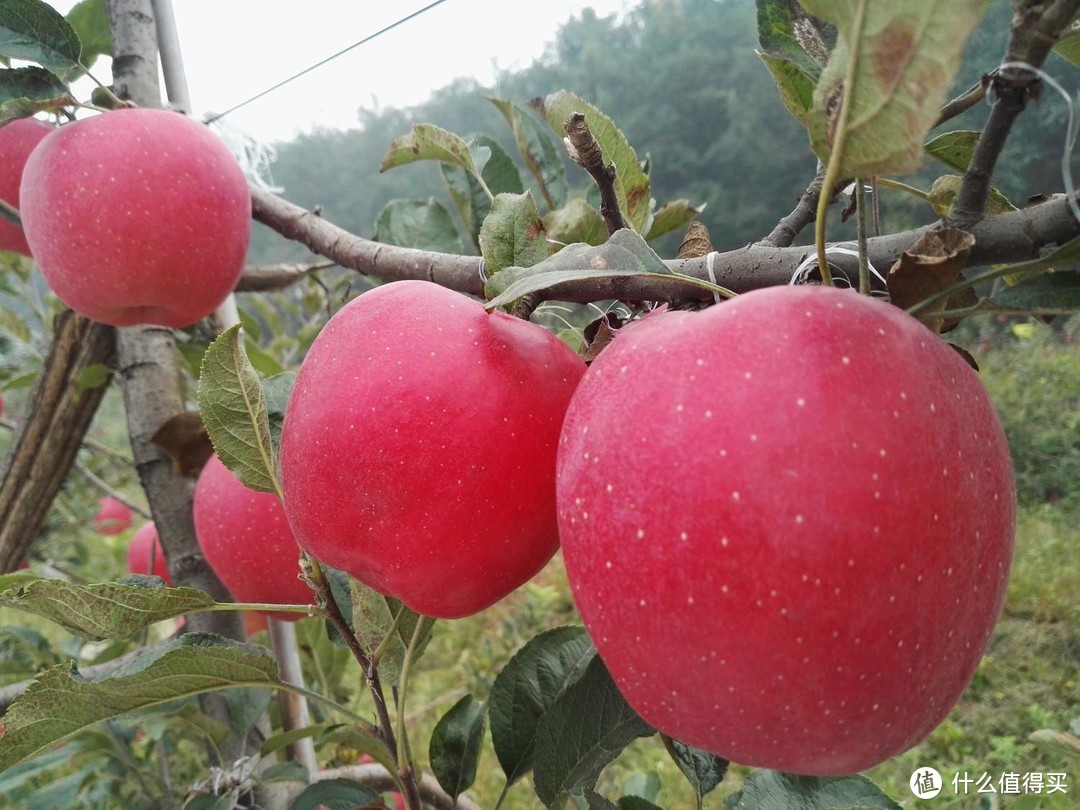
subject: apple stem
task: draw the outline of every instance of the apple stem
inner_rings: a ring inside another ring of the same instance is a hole
[[[405,720],[405,708],[408,679],[413,665],[424,640],[428,635],[434,619],[421,615],[416,623],[402,664],[397,695],[397,719],[398,723],[397,756],[399,772],[405,786],[408,807],[412,810],[422,810],[422,805],[410,751]],[[405,611],[399,611],[399,616]]]

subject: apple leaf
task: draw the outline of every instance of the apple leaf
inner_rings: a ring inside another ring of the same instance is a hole
[[[564,690],[578,679],[597,652],[583,627],[567,626],[546,631],[534,637],[513,656],[495,679],[490,694],[491,737],[496,755],[510,785],[532,770],[538,728],[542,717]]]
[[[0,125],[19,118],[30,116],[40,111],[58,108],[72,103],[67,85],[53,73],[40,67],[24,67],[0,70]]]
[[[288,370],[267,378],[263,383],[271,441],[276,454],[277,449],[280,445],[281,432],[286,406],[297,376],[297,371]]]
[[[694,219],[706,208],[705,203],[698,207],[693,206],[687,199],[678,199],[664,204],[655,212],[651,226],[644,239],[650,241],[682,227]]]
[[[380,172],[399,166],[422,160],[433,160],[458,166],[476,176],[478,171],[468,144],[459,136],[446,130],[430,124],[415,124],[409,134],[401,136],[392,141],[379,168]]]
[[[488,97],[510,125],[518,149],[526,166],[536,180],[540,193],[549,209],[555,209],[566,200],[567,184],[564,165],[558,150],[550,135],[536,119],[511,102],[498,98]]]
[[[66,19],[48,4],[39,0],[0,0],[0,55],[13,59],[20,59],[36,63],[50,70],[61,72],[79,67],[81,47],[79,39],[75,31]]]
[[[1060,56],[1075,66],[1080,66],[1080,18],[1073,21],[1054,47],[1054,51]]]
[[[862,776],[834,777],[810,777],[793,775],[764,769],[753,770],[740,790],[724,799],[724,810],[773,810],[777,808],[797,807],[801,810],[900,810],[901,806],[890,798],[868,779]]]
[[[487,713],[487,706],[470,695],[465,695],[441,717],[432,733],[429,745],[429,760],[431,769],[440,785],[454,801],[464,791],[471,787],[476,779],[478,762],[482,747]]]
[[[569,91],[562,90],[555,93],[530,101],[529,106],[538,113],[559,136],[565,136],[564,123],[574,112],[584,114],[589,128],[603,152],[605,163],[614,163],[616,172],[615,189],[620,209],[630,227],[639,233],[648,233],[651,224],[653,200],[650,195],[650,180],[642,168],[634,150],[626,138],[613,122],[596,107]]]
[[[555,209],[544,216],[544,224],[550,241],[564,245],[575,243],[584,243],[595,246],[603,244],[608,239],[608,231],[603,219],[598,210],[584,199],[576,198],[567,202],[563,207]]]
[[[693,788],[700,802],[702,798],[717,787],[723,780],[726,775],[729,765],[728,761],[709,752],[694,748],[662,734],[663,744],[679,769]]]
[[[289,806],[289,810],[356,810],[356,808],[372,807],[379,801],[381,794],[374,789],[354,780],[340,777],[318,781],[310,785],[297,796]]]
[[[956,175],[945,175],[936,179],[928,195],[928,201],[940,217],[947,215],[963,183],[963,177]],[[991,188],[984,212],[988,216],[993,216],[1010,211],[1017,211],[1016,207],[996,188]]]
[[[240,325],[233,325],[211,343],[204,356],[198,386],[199,409],[216,452],[223,463],[244,485],[257,491],[277,493],[278,489],[265,396],[258,377],[245,352],[240,339]]]
[[[926,143],[924,147],[925,152],[956,171],[965,172],[971,160],[976,143],[981,133],[976,130],[957,130],[940,134]]]
[[[432,197],[427,200],[392,200],[380,211],[376,219],[373,241],[392,245],[448,253],[462,253],[461,239],[449,211],[439,202]]]
[[[828,58],[828,48],[817,22],[809,17],[796,1],[790,0],[756,0],[758,41],[763,52],[776,60],[786,62],[808,79],[812,88],[820,76]]]
[[[656,281],[669,280],[680,286],[689,284],[711,290],[724,290],[698,278],[673,274],[640,235],[628,229],[620,229],[602,245],[574,244],[568,245],[555,254],[530,268],[510,267],[495,274],[489,279],[485,288],[488,309],[508,306],[529,293],[548,289],[563,283],[576,281],[623,278],[638,276]],[[603,297],[618,298],[617,294]]]
[[[839,38],[815,91],[813,108],[808,119],[813,150],[824,161],[829,161],[842,99],[846,94],[850,107],[846,142],[839,169],[842,177],[862,177],[914,171],[920,165],[925,137],[938,117],[939,109],[956,74],[966,39],[985,11],[985,0],[896,0],[886,3],[857,0],[802,0],[807,12],[837,25]],[[853,57],[858,59],[853,86],[844,87],[845,77]],[[856,31],[857,8],[865,3],[862,28]]]
[[[252,686],[279,687],[276,661],[267,648],[237,642],[202,633],[189,633],[160,647],[148,648],[146,653],[105,678],[89,681],[79,676],[74,663],[61,664],[42,672],[11,705],[3,718],[3,733],[0,737],[0,772],[31,756],[71,737],[95,723],[120,716],[129,712],[216,690]]]
[[[205,592],[189,588],[165,588],[159,578],[135,575],[117,582],[90,584],[78,584],[58,579],[40,579],[24,584],[16,584],[0,593],[0,606],[13,608],[49,619],[76,634],[90,639],[131,638],[156,622],[212,607],[216,602]]]
[[[771,75],[776,85],[784,105],[803,126],[807,126],[808,118],[813,105],[813,97],[815,86],[813,80],[793,62],[759,51],[758,55]]]
[[[395,684],[400,676],[402,663],[418,623],[423,622],[427,626],[420,631],[425,634],[421,643],[414,655],[418,658],[429,641],[434,622],[430,618],[421,616],[396,599],[383,595],[355,580],[350,580],[353,629],[363,649],[370,655],[381,649],[381,654],[378,663],[381,680]]]
[[[988,303],[1011,310],[1021,310],[1043,315],[1066,314],[1080,311],[1080,270],[1060,270],[1047,272],[1024,280],[1003,289],[989,298]]]
[[[80,63],[86,68],[92,67],[95,60],[102,55],[109,56],[112,52],[112,41],[106,0],[80,0],[71,9],[65,17],[75,32],[81,44]]]
[[[494,273],[511,266],[520,267],[531,267],[546,258],[550,252],[545,226],[541,219],[531,192],[520,194],[501,193],[496,196],[489,213],[481,226],[479,237],[480,248],[488,271]]]
[[[488,194],[510,193],[519,194],[525,190],[518,168],[500,144],[487,136],[480,135],[470,139],[469,145],[479,170],[479,178],[459,166],[444,163],[440,165],[440,170],[450,196],[474,245],[479,249],[479,237],[481,224],[491,210],[493,199]]]
[[[566,688],[541,718],[536,738],[534,785],[537,796],[550,807],[559,796],[594,787],[601,771],[634,739],[653,734],[654,730],[628,705],[612,680],[599,655],[593,657],[578,680]]]

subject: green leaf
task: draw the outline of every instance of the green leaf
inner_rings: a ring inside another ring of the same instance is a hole
[[[617,802],[616,807],[620,810],[663,810],[657,804],[645,798],[634,795],[622,796]]]
[[[67,20],[48,4],[39,0],[0,0],[0,55],[10,58],[30,61],[57,72],[78,68],[81,48],[78,36]]]
[[[800,810],[900,810],[901,806],[891,799],[868,779],[862,776],[836,777],[811,777],[799,776],[763,769],[758,769],[751,772],[741,790],[727,797],[724,802],[724,810],[789,810],[796,807]]]
[[[490,692],[489,708],[493,748],[510,785],[532,770],[537,733],[541,719],[562,692],[579,678],[597,652],[583,627],[567,626],[546,631],[534,637],[515,654],[495,679]]]
[[[1054,51],[1069,62],[1074,66],[1080,66],[1080,19],[1073,21],[1055,46]]]
[[[460,167],[442,163],[440,170],[452,200],[474,245],[479,249],[479,237],[481,225],[490,211],[493,201],[489,194],[509,193],[521,194],[524,188],[518,168],[500,144],[487,136],[480,135],[470,139],[469,145],[480,171],[481,182],[477,177]]]
[[[412,127],[411,132],[392,141],[380,166],[380,172],[399,166],[422,160],[433,160],[458,166],[474,175],[478,173],[468,145],[460,136],[430,124],[417,124]]]
[[[497,272],[509,266],[530,267],[545,259],[550,252],[546,231],[531,192],[516,195],[505,193],[497,195],[489,213],[485,218],[480,230],[479,241],[482,254],[489,272]]]
[[[276,450],[280,445],[280,439],[285,410],[297,375],[296,371],[288,370],[270,377],[263,382],[263,387],[272,447]]]
[[[561,795],[593,788],[602,769],[617,756],[632,740],[655,733],[653,729],[629,706],[615,685],[599,656],[594,656],[579,679],[565,690],[542,717],[537,731],[534,774],[535,791],[540,799],[549,806]]]
[[[969,165],[978,139],[981,133],[976,130],[957,130],[940,134],[926,143],[924,147],[926,153],[953,169],[960,172],[965,172]]]
[[[105,385],[109,382],[112,372],[110,368],[102,364],[92,364],[85,367],[80,371],[75,380],[75,388],[78,393],[82,393],[88,390],[96,389]]]
[[[392,200],[377,215],[373,240],[382,243],[399,246],[448,253],[460,253],[462,249],[461,239],[449,211],[432,197],[427,200]]]
[[[89,682],[78,676],[74,663],[62,664],[43,672],[10,707],[3,718],[4,733],[0,738],[0,773],[14,764],[69,738],[98,722],[144,708],[211,691],[243,686],[279,686],[276,660],[267,649],[200,633],[189,633],[159,648],[148,648],[147,652],[105,678]]]
[[[685,776],[700,800],[719,785],[726,775],[729,764],[727,760],[705,751],[695,748],[663,735],[664,746],[681,772]]]
[[[544,224],[550,240],[565,245],[576,243],[585,243],[591,245],[602,245],[607,239],[609,234],[605,223],[599,211],[582,198],[576,198],[569,201],[562,207],[549,212],[544,218]]]
[[[375,790],[356,781],[344,778],[335,778],[315,782],[298,795],[289,806],[289,810],[354,810],[369,806],[380,799],[380,794]]]
[[[363,649],[370,655],[382,646],[383,652],[378,662],[381,679],[388,683],[397,683],[404,658],[418,621],[427,623],[426,635],[415,653],[417,660],[429,641],[433,620],[421,616],[396,599],[381,594],[355,580],[351,580],[352,619],[354,631]]]
[[[13,608],[49,619],[76,634],[91,639],[131,638],[156,622],[205,609],[217,603],[205,592],[189,588],[165,588],[157,577],[132,576],[123,581],[84,585],[57,579],[38,579],[29,583],[10,587],[0,593],[0,606]]]
[[[646,241],[650,241],[670,232],[681,228],[697,217],[706,208],[705,203],[699,207],[692,206],[687,199],[677,199],[663,205],[655,212],[650,230],[645,236]]]
[[[273,735],[263,741],[259,749],[260,755],[264,757],[295,743],[301,740],[317,736],[338,727],[340,723],[326,723],[312,725]]]
[[[620,208],[628,225],[639,233],[648,233],[651,224],[653,200],[650,195],[650,184],[634,150],[614,122],[593,105],[569,91],[562,90],[550,95],[532,100],[528,105],[537,112],[559,136],[565,135],[564,123],[574,112],[584,114],[589,128],[602,150],[605,162],[614,163],[616,171],[615,189]]]
[[[259,374],[266,376],[274,376],[285,371],[284,366],[271,354],[262,348],[251,336],[246,336],[244,342],[245,352],[254,370]]]
[[[221,334],[209,347],[204,356],[198,387],[198,397],[200,413],[216,452],[223,463],[246,487],[263,492],[278,492],[265,397],[258,378],[240,342],[240,325],[234,325]]]
[[[272,765],[264,770],[259,775],[259,782],[264,784],[282,782],[295,782],[308,783],[311,779],[307,768],[298,762],[287,761]]]
[[[494,196],[501,193],[520,194],[524,192],[525,188],[519,168],[500,143],[489,136],[481,134],[471,137],[468,142],[473,153],[482,178]],[[479,154],[486,154],[483,160],[478,159]]]
[[[0,70],[0,125],[15,119],[30,116],[40,111],[55,109],[73,103],[67,85],[53,73],[40,67],[34,66]]]
[[[928,201],[938,215],[943,216],[948,214],[963,183],[963,177],[956,175],[945,175],[936,179],[928,195]],[[991,188],[984,212],[987,216],[992,216],[1010,211],[1017,211],[1016,207],[996,188]]]
[[[887,3],[862,0],[803,0],[802,5],[809,13],[836,24],[839,38],[815,91],[809,126],[813,150],[825,163],[829,160],[841,98],[846,94],[850,104],[846,142],[839,169],[842,177],[863,177],[915,171],[921,163],[924,138],[936,120],[958,69],[965,41],[986,10],[985,0],[895,0]],[[845,75],[854,53],[858,53],[853,87],[844,87]],[[856,7],[866,3],[862,31],[855,31]]]
[[[813,80],[795,64],[790,61],[758,51],[758,55],[772,76],[784,105],[803,126],[808,126],[808,118],[813,105],[813,98],[815,87]]]
[[[762,51],[774,60],[785,62],[808,79],[812,88],[820,76],[828,56],[828,50],[815,21],[808,19],[805,12],[795,3],[790,0],[756,0],[758,40]]]
[[[66,16],[67,21],[72,27],[81,43],[81,52],[80,61],[83,67],[90,68],[99,55],[112,55],[112,41],[107,8],[107,0],[82,0],[73,6]]]
[[[502,99],[490,97],[487,99],[492,102],[510,125],[516,144],[526,166],[536,180],[540,193],[549,209],[555,209],[565,201],[567,189],[564,165],[557,147],[547,130],[532,116],[513,103]]]
[[[628,229],[620,229],[604,244],[596,247],[586,244],[568,245],[557,253],[530,268],[511,267],[493,275],[484,289],[489,299],[486,306],[490,309],[509,305],[529,293],[547,289],[564,282],[635,276],[678,279],[682,282],[708,287],[709,283],[687,277],[674,275],[640,235]]]
[[[465,695],[441,717],[432,733],[429,748],[430,766],[439,784],[454,800],[475,782],[484,733],[487,707],[470,695]]]
[[[1060,270],[1047,272],[1021,281],[996,293],[989,298],[989,303],[1012,309],[1023,310],[1043,315],[1066,314],[1080,311],[1080,270]]]

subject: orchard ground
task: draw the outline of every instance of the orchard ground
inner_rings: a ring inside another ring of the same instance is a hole
[[[1080,570],[1075,557],[1080,534],[1080,438],[1075,426],[1080,410],[1080,318],[1063,329],[974,322],[964,337],[980,362],[983,378],[1003,416],[1017,462],[1021,499],[1016,552],[1005,610],[987,654],[960,703],[925,743],[869,772],[869,776],[906,808],[917,805],[907,784],[915,768],[932,766],[943,774],[947,788],[927,806],[941,809],[980,807],[974,784],[967,796],[952,794],[951,780],[957,772],[975,779],[983,774],[1067,772],[1069,793],[1005,800],[1006,808],[1063,810],[1076,806],[1080,792],[1080,765],[1058,754],[1046,752],[1027,740],[1038,729],[1066,730],[1080,718]],[[420,750],[438,718],[467,691],[485,698],[498,671],[523,642],[542,629],[578,622],[558,556],[531,583],[493,607],[465,620],[441,622],[412,680],[408,713],[411,737]],[[57,503],[49,532],[34,553],[38,560],[51,559],[58,568],[98,581],[123,576],[126,542],[137,526],[116,537],[99,537],[92,528],[98,494],[82,478],[74,478]],[[693,807],[692,793],[656,740],[648,737],[631,745],[601,779],[601,794],[639,793],[666,807]],[[308,685],[315,690],[348,698],[363,712],[370,710],[355,667],[345,651],[328,644],[320,621],[306,620],[296,626],[305,653]],[[0,627],[32,627],[44,635],[59,654],[82,653],[81,664],[107,652],[98,645],[81,645],[45,621],[6,609],[0,612]],[[90,434],[113,447],[126,449],[121,403],[111,391]],[[487,738],[473,795],[483,807],[493,807],[504,782]],[[141,493],[124,464],[94,457],[88,460],[141,503]],[[504,808],[531,808],[537,803],[527,779],[510,789]],[[706,798],[706,808],[720,808],[722,797],[737,788],[746,771],[735,767],[718,791]],[[0,645],[1,684],[22,679],[8,648]],[[337,765],[355,764],[358,755],[345,749],[320,749],[319,758]],[[5,393],[12,419],[24,411],[26,390]],[[11,438],[0,430],[0,453]],[[739,644],[737,635],[714,643]],[[426,751],[416,750],[419,761],[426,766]]]

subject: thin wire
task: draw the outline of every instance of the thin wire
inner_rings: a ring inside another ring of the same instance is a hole
[[[321,67],[360,46],[365,44],[440,5],[447,0],[434,0],[434,1],[402,18],[337,52],[285,79],[249,98],[207,119],[206,123],[211,123],[271,93],[289,83]]]

